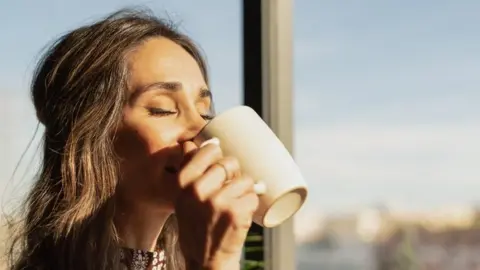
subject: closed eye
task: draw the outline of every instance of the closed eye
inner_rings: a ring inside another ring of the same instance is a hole
[[[148,108],[148,111],[151,116],[166,116],[173,115],[177,113],[176,111],[171,111],[158,108]],[[201,117],[206,120],[209,121],[213,119],[214,117],[214,115],[208,114],[202,114]]]
[[[213,115],[201,115],[203,119],[207,120],[208,121],[212,120],[214,117]]]
[[[165,110],[158,108],[148,108],[148,111],[150,115],[155,116],[164,116],[176,114],[178,112],[174,111]]]

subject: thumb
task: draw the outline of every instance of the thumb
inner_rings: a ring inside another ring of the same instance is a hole
[[[182,164],[184,165],[189,162],[192,158],[198,151],[198,150],[206,145],[210,144],[214,144],[219,145],[220,143],[219,139],[215,137],[205,141],[199,146],[197,146],[194,142],[190,141],[185,141],[182,146],[183,154],[184,158]]]
[[[190,141],[187,141],[183,143],[182,147],[184,156],[191,156],[195,153],[198,148],[194,142]]]
[[[183,159],[181,165],[181,167],[185,166],[192,158],[198,150],[199,149],[194,142],[190,141],[187,141],[182,144],[182,149]]]

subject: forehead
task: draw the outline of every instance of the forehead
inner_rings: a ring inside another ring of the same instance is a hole
[[[186,50],[176,43],[166,38],[153,38],[148,40],[141,45],[128,56],[128,61],[130,72],[130,79],[133,84],[147,84],[159,81],[177,81],[186,84],[190,84],[194,87],[205,87],[205,82],[203,75],[197,62]]]

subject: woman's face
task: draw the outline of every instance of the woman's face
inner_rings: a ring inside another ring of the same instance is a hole
[[[181,142],[192,139],[206,123],[211,116],[211,95],[199,66],[193,57],[179,45],[166,38],[154,38],[140,45],[136,50],[129,54],[128,61],[130,74],[128,99],[123,111],[123,122],[121,127],[115,134],[115,144],[117,155],[121,158],[120,167],[121,177],[117,192],[123,202],[152,206],[162,210],[172,211],[174,201],[178,193],[176,185],[176,174],[182,160]]]

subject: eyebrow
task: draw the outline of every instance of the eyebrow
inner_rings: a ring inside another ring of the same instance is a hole
[[[163,89],[171,92],[175,92],[179,91],[183,89],[183,84],[180,82],[154,82],[143,87],[139,88],[132,94],[131,99],[133,100],[137,98],[142,94],[146,92],[159,89]],[[201,99],[208,98],[212,100],[213,98],[212,92],[208,89],[204,87],[200,90],[198,97]]]

